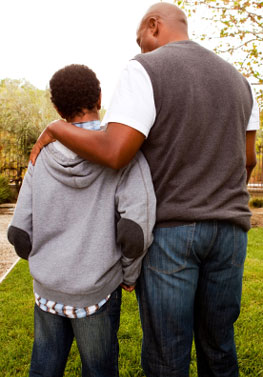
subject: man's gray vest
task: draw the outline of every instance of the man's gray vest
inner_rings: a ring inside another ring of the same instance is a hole
[[[236,69],[212,52],[191,41],[179,41],[170,43],[152,52],[138,55],[134,58],[141,63],[149,75],[153,88],[156,111],[156,119],[148,137],[143,144],[142,150],[150,166],[157,197],[157,226],[165,227],[205,220],[226,220],[239,225],[247,231],[250,227],[250,212],[248,206],[249,197],[246,186],[246,130],[251,113],[253,100],[248,82]]]

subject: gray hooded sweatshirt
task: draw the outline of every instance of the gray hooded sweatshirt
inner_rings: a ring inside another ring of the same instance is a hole
[[[118,171],[91,163],[78,157],[70,159],[57,150],[54,144],[50,144],[41,151],[35,166],[29,165],[18,199],[14,215],[8,230],[8,239],[14,246],[19,256],[29,260],[30,271],[34,279],[34,291],[46,299],[77,307],[84,307],[96,304],[117,288],[121,282],[132,286],[139,276],[143,257],[152,241],[152,231],[154,226],[156,201],[149,168],[143,155],[140,151],[128,166]]]

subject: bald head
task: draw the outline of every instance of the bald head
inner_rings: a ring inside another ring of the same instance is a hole
[[[157,3],[151,6],[148,10],[143,18],[142,22],[144,22],[151,17],[156,17],[157,19],[161,19],[170,29],[176,32],[176,31],[185,32],[187,35],[187,18],[185,14],[180,8],[173,4],[163,2],[161,3]]]
[[[173,4],[163,2],[161,3],[157,3],[151,6],[146,13],[143,18],[137,31],[137,42],[141,48],[142,52],[148,52],[153,50],[170,42],[185,40],[189,39],[188,34],[188,28],[186,15],[180,8]]]

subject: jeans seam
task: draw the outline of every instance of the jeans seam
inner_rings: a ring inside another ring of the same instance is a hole
[[[213,229],[214,235],[211,240],[210,244],[208,248],[207,253],[204,254],[204,258],[206,258],[209,254],[214,245],[216,238],[218,234],[218,223],[217,221],[213,221]]]

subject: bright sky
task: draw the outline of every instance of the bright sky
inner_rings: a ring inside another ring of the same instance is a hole
[[[104,107],[107,107],[121,71],[129,60],[140,51],[136,43],[136,29],[143,15],[150,5],[154,4],[158,0],[41,0],[2,0],[0,4],[1,20],[0,24],[1,46],[0,80],[5,78],[18,79],[24,78],[38,88],[45,89],[48,85],[49,80],[55,71],[69,64],[75,63],[87,65],[95,71],[102,85],[102,100]]]

